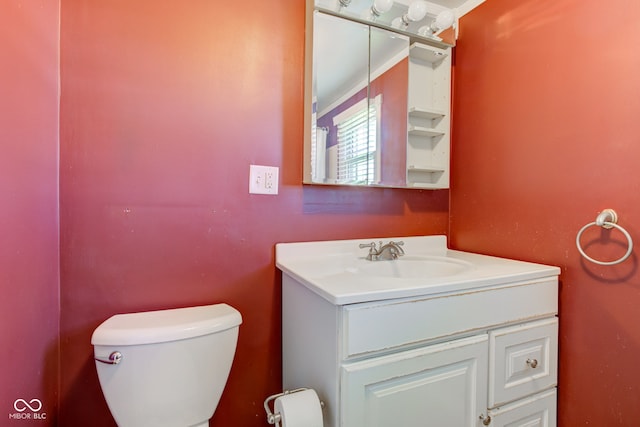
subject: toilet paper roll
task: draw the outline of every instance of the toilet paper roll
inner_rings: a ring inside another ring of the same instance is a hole
[[[323,427],[323,421],[321,405],[317,393],[312,389],[305,390],[288,394],[276,398],[274,405],[275,414],[281,414],[281,427]]]

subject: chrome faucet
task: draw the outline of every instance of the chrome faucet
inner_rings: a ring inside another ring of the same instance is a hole
[[[380,241],[377,246],[375,242],[367,244],[360,244],[359,247],[362,248],[369,248],[369,252],[366,259],[371,261],[388,260],[394,260],[401,256],[405,254],[405,253],[401,246],[405,243],[401,241],[395,242],[391,241],[383,245],[383,241]]]

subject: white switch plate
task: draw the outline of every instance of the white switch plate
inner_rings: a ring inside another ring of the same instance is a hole
[[[249,193],[257,194],[278,195],[278,184],[279,168],[277,167],[254,165],[250,165],[249,189]]]

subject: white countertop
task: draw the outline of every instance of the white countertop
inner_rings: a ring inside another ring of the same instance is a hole
[[[279,269],[333,304],[342,305],[380,300],[431,295],[547,278],[554,278],[560,274],[560,269],[556,267],[447,249],[446,236],[420,236],[414,237],[377,238],[347,240],[292,243],[280,243],[276,245],[276,264]],[[369,261],[365,259],[369,249],[359,249],[359,243],[403,241],[404,256],[392,261]],[[403,277],[392,277],[387,273],[401,267],[418,265],[422,260],[434,263],[435,275],[419,275],[411,268],[402,271],[410,271]],[[381,276],[371,270],[383,271]],[[383,264],[379,263],[404,263],[400,264]]]

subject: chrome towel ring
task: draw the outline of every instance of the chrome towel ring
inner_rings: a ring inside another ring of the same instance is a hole
[[[633,242],[631,237],[627,230],[617,224],[618,218],[617,213],[612,209],[604,209],[597,217],[595,221],[587,224],[580,229],[576,237],[576,245],[581,255],[590,262],[602,265],[613,265],[618,264],[626,260],[631,254],[633,247]],[[593,259],[586,254],[580,244],[580,239],[583,232],[588,228],[595,225],[608,229],[615,228],[624,234],[628,242],[628,250],[621,258],[611,261],[601,261]]]

